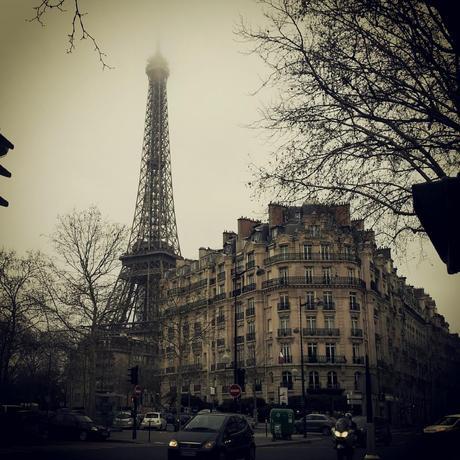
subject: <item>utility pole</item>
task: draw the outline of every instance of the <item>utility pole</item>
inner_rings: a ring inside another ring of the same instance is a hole
[[[364,458],[366,460],[379,460],[380,458],[376,452],[375,447],[375,427],[373,417],[372,387],[371,382],[371,377],[369,365],[369,357],[366,353],[365,360],[365,376],[366,396],[366,400],[367,430],[366,429],[367,435],[367,451]]]

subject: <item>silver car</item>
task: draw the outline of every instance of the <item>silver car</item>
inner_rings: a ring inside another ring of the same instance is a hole
[[[113,421],[113,427],[122,429],[125,428],[132,428],[133,426],[133,418],[130,412],[119,412],[115,417]]]

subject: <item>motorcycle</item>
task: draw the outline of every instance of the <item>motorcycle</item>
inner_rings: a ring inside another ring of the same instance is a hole
[[[332,430],[334,446],[337,452],[337,460],[352,460],[354,452],[356,437],[355,431],[351,425],[351,423],[347,418],[342,418],[337,421],[335,426]]]

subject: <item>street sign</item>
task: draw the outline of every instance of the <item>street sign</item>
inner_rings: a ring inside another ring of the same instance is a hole
[[[134,389],[134,394],[138,396],[139,395],[141,395],[142,391],[141,387],[138,385],[136,385]]]
[[[237,384],[232,384],[229,389],[229,393],[234,399],[238,398],[241,394],[241,387]]]
[[[288,388],[284,387],[280,387],[279,390],[279,403],[283,405],[288,405]]]

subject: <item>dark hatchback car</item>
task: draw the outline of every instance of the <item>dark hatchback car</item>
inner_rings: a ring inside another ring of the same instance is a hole
[[[48,427],[49,429],[49,436],[54,439],[78,439],[82,441],[91,440],[104,440],[108,438],[110,434],[108,429],[98,425],[89,417],[78,413],[70,412],[66,412],[62,413],[58,413],[50,419]]]
[[[236,414],[208,413],[206,414],[198,414],[180,431],[176,433],[169,443],[168,452],[168,460],[173,460],[185,457],[191,457],[203,459],[208,459],[231,460],[236,459],[255,460],[255,445],[253,432],[244,416]]]

